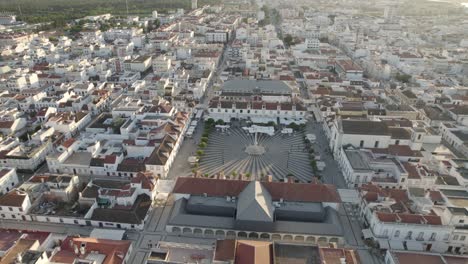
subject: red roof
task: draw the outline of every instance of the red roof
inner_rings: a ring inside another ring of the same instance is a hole
[[[104,159],[104,163],[109,164],[115,164],[116,160],[116,156],[114,155],[107,155]]]
[[[440,217],[435,215],[430,215],[410,214],[406,213],[402,214],[392,213],[377,212],[376,214],[378,219],[383,222],[397,222],[413,224],[419,224],[438,225],[442,225],[442,222]]]
[[[341,200],[335,186],[326,184],[302,183],[276,182],[261,182],[268,191],[274,200],[278,200],[283,199],[287,201],[320,202],[330,202],[339,203]],[[176,182],[173,192],[178,193],[197,195],[220,196],[238,196],[242,191],[251,181],[235,180],[209,179],[203,178],[179,177]]]
[[[173,190],[174,193],[180,193],[196,195],[203,195],[205,194],[209,196],[238,196],[247,185],[248,185],[249,181],[237,180],[206,179],[203,178],[179,177],[176,182],[175,186]]]
[[[69,148],[76,140],[73,138],[71,138],[69,139],[62,143],[62,144],[65,148]]]
[[[131,243],[130,241],[121,241],[104,239],[86,238],[72,237],[68,237],[61,243],[61,250],[56,253],[51,259],[53,262],[68,263],[74,263],[73,261],[77,258],[84,258],[88,254],[92,252],[98,252],[106,256],[102,264],[119,264],[124,262],[125,257],[130,249]],[[76,246],[79,250],[83,244],[85,248],[85,255],[75,254],[75,248]]]
[[[444,200],[441,193],[438,191],[430,191],[429,194],[430,199],[434,202],[439,202],[444,201]]]

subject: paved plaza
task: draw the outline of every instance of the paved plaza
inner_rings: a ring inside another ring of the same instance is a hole
[[[234,175],[245,174],[249,174],[253,177],[259,178],[263,175],[272,175],[275,180],[280,180],[291,174],[302,182],[307,182],[312,180],[313,173],[309,158],[309,154],[305,148],[304,139],[304,134],[301,132],[295,132],[289,135],[283,135],[280,131],[276,131],[273,136],[259,133],[257,137],[259,149],[263,150],[258,153],[253,153],[252,148],[254,144],[255,138],[254,134],[250,134],[239,126],[235,126],[224,132],[219,131],[215,131],[210,134],[208,145],[204,150],[205,153],[200,162],[200,170],[202,174],[215,175],[222,172],[228,178]]]

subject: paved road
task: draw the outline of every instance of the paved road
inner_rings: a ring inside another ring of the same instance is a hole
[[[321,172],[322,176],[322,181],[325,183],[334,185],[338,188],[347,188],[345,182],[344,178],[338,164],[330,153],[328,146],[329,142],[324,133],[322,129],[321,124],[314,122],[310,121],[307,125],[307,133],[312,133],[316,135],[316,142],[314,146],[314,150],[320,154],[321,160],[325,162],[326,166],[324,170]]]
[[[181,176],[188,176],[192,174],[192,169],[187,159],[191,156],[195,156],[198,148],[198,144],[200,141],[202,133],[203,135],[204,121],[200,120],[191,138],[185,138],[173,163],[171,167],[167,176],[168,179],[175,179]]]

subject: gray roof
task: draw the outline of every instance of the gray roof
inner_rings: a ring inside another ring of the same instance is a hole
[[[74,152],[73,154],[64,161],[64,164],[74,165],[78,165],[89,166],[91,161],[92,157],[91,153],[87,152]]]
[[[272,80],[232,80],[225,83],[222,89],[222,93],[246,93],[250,94],[254,93],[259,94],[291,94],[291,88],[286,83],[282,81]]]
[[[272,204],[272,200],[271,196],[264,186],[260,182],[256,181],[251,181],[247,186],[240,194],[238,198],[237,209],[237,214],[236,216],[237,220],[259,221],[268,222],[272,222],[274,217],[274,209]]]
[[[351,166],[354,170],[372,170],[372,169],[369,164],[369,159],[366,157],[364,152],[360,150],[345,150],[345,153]]]
[[[176,200],[167,225],[178,226],[187,226],[225,229],[236,230],[253,231],[279,233],[311,234],[318,235],[339,236],[343,236],[343,231],[337,211],[329,207],[325,207],[325,217],[322,222],[283,221],[278,220],[273,222],[274,223],[268,222],[261,224],[255,223],[254,225],[244,226],[232,217],[214,216],[210,215],[192,214],[188,213],[185,208],[188,201],[184,198]]]
[[[462,141],[464,142],[468,141],[468,132],[466,131],[458,130],[454,130],[456,131],[451,131],[452,133]]]
[[[342,120],[342,127],[344,134],[348,134],[371,135],[390,135],[388,127],[386,123],[378,121],[360,120]]]

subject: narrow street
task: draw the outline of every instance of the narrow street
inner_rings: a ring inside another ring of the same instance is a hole
[[[307,124],[307,133],[311,133],[316,135],[316,142],[314,146],[315,153],[320,155],[320,160],[326,163],[325,169],[320,173],[322,176],[322,181],[325,183],[334,185],[338,188],[347,188],[344,178],[338,164],[333,157],[330,152],[328,146],[328,140],[325,135],[320,124],[310,120]]]

